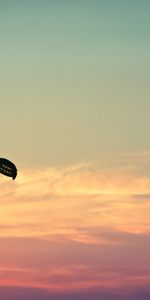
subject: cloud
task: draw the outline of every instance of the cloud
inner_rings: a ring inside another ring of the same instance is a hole
[[[96,288],[101,291],[104,287],[111,290],[120,291],[134,290],[137,286],[142,288],[149,284],[150,276],[149,260],[150,237],[138,235],[133,235],[129,237],[126,233],[125,243],[115,244],[110,245],[106,244],[101,245],[89,244],[85,244],[64,239],[51,241],[46,240],[23,238],[1,238],[0,241],[1,246],[0,251],[0,269],[1,279],[0,286],[6,286],[32,288],[40,288],[49,292],[62,294],[67,293],[85,292],[87,290],[95,291]],[[120,234],[116,232],[116,237]]]
[[[14,183],[7,178],[2,177],[0,181],[0,202],[1,206],[0,217],[0,236],[33,237],[48,237],[61,236],[76,240],[85,243],[111,243],[113,242],[101,236],[95,235],[86,231],[86,227],[97,228],[110,228],[124,232],[141,233],[149,233],[149,221],[150,205],[148,201],[140,203],[137,198],[147,198],[149,194],[149,177],[137,174],[136,171],[115,169],[98,169],[83,163],[78,165],[68,167],[23,169],[19,174],[17,179]]]
[[[143,201],[148,200],[150,200],[150,193],[147,193],[143,194],[136,194],[132,196],[136,198],[134,199],[136,199],[139,200],[137,199],[141,200],[145,200]]]
[[[92,299],[97,300],[101,299],[106,300],[120,300],[120,296],[122,296],[117,291],[107,290],[103,289],[102,291],[95,290],[97,291],[74,292],[70,293],[63,293],[63,294],[51,292],[46,292],[40,289],[22,288],[10,287],[4,288],[6,287],[0,287],[0,297],[1,299],[10,300],[39,300],[43,299],[44,300],[74,300],[78,299],[79,300],[90,300]],[[142,299],[137,297],[136,300],[140,300]],[[148,298],[141,298],[145,300],[150,299]],[[126,299],[122,297],[121,299],[125,300]],[[131,299],[129,298],[125,298],[129,300]],[[147,293],[147,295],[150,295],[150,294]]]
[[[132,169],[100,168],[85,164],[75,166],[65,167],[51,167],[39,169],[22,169],[16,181],[12,182],[7,178],[0,178],[0,203],[1,207],[0,214],[0,258],[1,286],[18,287],[22,289],[31,289],[31,295],[38,287],[47,292],[54,300],[53,293],[59,300],[70,293],[70,297],[81,297],[85,295],[92,299],[103,295],[103,299],[116,299],[117,295],[124,291],[121,295],[121,300],[127,291],[132,292],[138,287],[146,289],[150,279],[149,260],[150,238],[150,204],[147,200],[149,196],[149,177]]]
[[[77,300],[75,299],[82,300],[90,300],[92,299],[97,300],[101,299],[106,300],[134,300],[132,299],[139,300],[149,300],[150,296],[150,290],[148,285],[143,288],[137,287],[136,291],[132,290],[120,291],[109,289],[107,288],[84,291],[80,292],[64,293],[60,294],[60,293],[49,292],[39,289],[26,288],[8,287],[0,287],[0,297],[1,299],[10,300],[42,300],[40,299],[47,300]]]

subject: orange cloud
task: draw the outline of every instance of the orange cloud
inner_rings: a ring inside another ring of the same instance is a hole
[[[150,232],[150,224],[149,220],[150,208],[150,203],[148,199],[150,183],[149,177],[141,174],[135,170],[115,168],[109,169],[99,168],[95,168],[86,164],[80,164],[74,166],[53,168],[55,167],[36,169],[24,169],[20,172],[16,181],[12,182],[6,178],[0,178],[0,202],[1,206],[0,215],[0,225],[1,229],[0,234],[1,237],[9,236],[18,237],[29,237],[54,238],[58,236],[66,237],[71,240],[79,241],[83,243],[112,243],[109,239],[99,236],[93,236],[92,232],[87,232],[86,228],[104,228],[109,228],[123,232],[129,232],[138,234]]]

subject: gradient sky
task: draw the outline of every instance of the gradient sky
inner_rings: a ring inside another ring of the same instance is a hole
[[[150,141],[149,137],[150,119],[150,89],[149,85],[150,73],[150,1],[146,0],[40,0],[0,0],[0,36],[1,54],[0,58],[1,140],[1,156],[12,160],[18,165],[18,178],[13,182],[3,176],[0,177],[0,299],[10,300],[81,300],[121,300],[150,300],[150,220]]]

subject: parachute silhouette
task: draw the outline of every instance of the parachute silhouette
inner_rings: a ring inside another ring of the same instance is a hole
[[[12,177],[13,181],[16,178],[17,174],[17,169],[14,163],[13,163],[7,159],[3,158],[0,158],[0,173],[6,176],[11,177]]]

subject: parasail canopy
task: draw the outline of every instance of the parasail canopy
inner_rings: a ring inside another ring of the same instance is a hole
[[[7,159],[3,158],[0,158],[0,173],[6,176],[11,177],[12,177],[13,181],[16,178],[17,174],[17,169],[14,163],[13,163]]]

